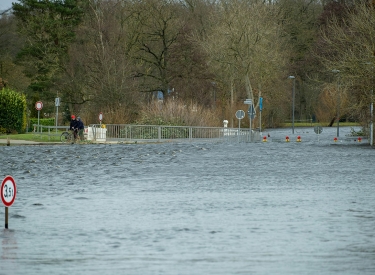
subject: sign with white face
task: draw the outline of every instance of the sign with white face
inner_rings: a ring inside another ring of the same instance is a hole
[[[238,110],[236,113],[236,118],[239,119],[243,119],[245,116],[245,112],[242,110]]]
[[[60,98],[58,97],[56,98],[55,99],[55,106],[58,107],[60,106]]]
[[[6,176],[3,181],[1,185],[1,191],[0,189],[1,194],[1,198],[3,203],[6,207],[10,207],[14,202],[16,197],[16,184],[14,179],[10,176]]]
[[[38,109],[38,111],[42,109],[43,107],[43,103],[40,101],[39,101],[35,103],[35,107],[37,111]]]
[[[99,114],[99,121],[102,121],[103,117],[103,113],[101,111]]]
[[[322,126],[315,126],[314,128],[314,132],[317,134],[321,134],[323,131],[323,130]]]

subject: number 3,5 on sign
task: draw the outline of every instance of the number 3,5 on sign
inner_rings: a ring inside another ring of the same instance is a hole
[[[14,179],[10,176],[6,176],[3,181],[1,187],[1,198],[3,203],[6,207],[10,207],[13,204],[16,197],[16,184]]]

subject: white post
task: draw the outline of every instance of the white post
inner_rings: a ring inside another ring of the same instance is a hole
[[[226,120],[223,121],[224,127],[225,128],[227,128],[228,124],[228,121]]]
[[[374,76],[372,76],[372,82],[371,97],[370,114],[370,145],[372,148],[373,144],[373,130],[374,132],[373,125],[373,93],[374,85],[373,87],[374,83]]]
[[[58,106],[56,106],[56,115],[55,128],[56,126],[55,131],[57,133],[58,119]]]
[[[40,125],[40,118],[39,120],[40,116],[40,110],[38,110],[38,133],[40,133],[40,128],[41,130]]]
[[[249,130],[250,136],[250,142],[252,142],[252,120],[251,116],[249,117],[250,123],[249,127],[250,125],[250,132]]]

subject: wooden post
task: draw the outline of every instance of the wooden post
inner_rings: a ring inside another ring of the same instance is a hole
[[[5,207],[5,228],[8,229],[8,207]]]

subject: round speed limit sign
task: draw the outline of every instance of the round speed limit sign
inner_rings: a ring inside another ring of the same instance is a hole
[[[0,189],[1,194],[1,198],[3,203],[6,207],[10,207],[13,204],[16,197],[16,184],[14,179],[10,176],[6,176],[2,182],[1,187],[1,191]]]
[[[39,101],[35,103],[35,106],[36,110],[40,111],[43,107],[43,103],[40,101]]]

